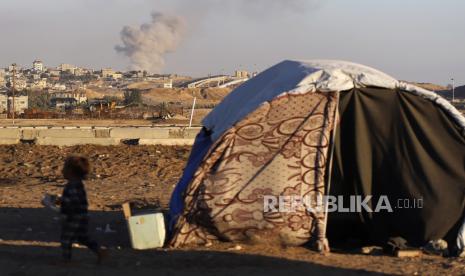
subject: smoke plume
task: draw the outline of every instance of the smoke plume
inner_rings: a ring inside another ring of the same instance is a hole
[[[174,52],[177,48],[185,36],[187,27],[185,21],[189,20],[189,32],[193,32],[196,28],[201,27],[199,23],[212,14],[223,14],[232,13],[242,17],[237,20],[245,19],[253,21],[260,21],[273,20],[278,17],[302,13],[310,10],[314,10],[318,8],[322,1],[318,0],[237,0],[233,1],[213,0],[170,0],[177,8],[177,13],[182,16],[175,16],[157,12],[151,14],[152,19],[150,23],[143,24],[138,27],[125,26],[120,33],[122,44],[115,46],[115,51],[130,58],[130,70],[143,70],[153,73],[159,73],[164,66],[166,54]],[[233,32],[228,35],[235,34]]]
[[[123,44],[115,46],[115,50],[119,53],[123,54],[130,59],[130,70],[144,70],[153,73],[159,73],[165,63],[165,54],[174,52],[183,38],[185,31],[185,23],[182,17],[168,15],[161,13],[155,12],[151,14],[152,22],[143,24],[139,27],[126,26],[122,29],[120,35]]]

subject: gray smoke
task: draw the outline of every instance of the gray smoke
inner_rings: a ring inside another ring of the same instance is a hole
[[[175,16],[157,12],[152,13],[152,21],[137,27],[126,26],[122,29],[121,34],[122,45],[115,46],[116,51],[128,57],[130,61],[130,69],[135,70],[143,70],[153,73],[159,73],[165,64],[165,55],[175,51],[186,33],[185,17],[189,20],[189,24],[190,32],[206,17],[210,14],[220,14],[226,12],[238,13],[248,19],[261,21],[286,15],[305,12],[305,11],[317,9],[321,1],[319,0],[237,0],[233,1],[215,0],[198,0],[194,1],[188,0],[173,0],[173,3],[177,4],[178,12],[184,16]]]
[[[185,31],[185,23],[183,18],[176,16],[168,15],[161,13],[155,12],[151,14],[152,20],[150,23],[143,24],[139,27],[125,26],[120,33],[122,44],[115,46],[115,50],[119,53],[123,54],[130,59],[130,70],[144,70],[153,73],[159,73],[165,63],[165,54],[174,52],[183,38]]]

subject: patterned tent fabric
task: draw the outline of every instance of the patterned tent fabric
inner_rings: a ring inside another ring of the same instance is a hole
[[[337,101],[336,92],[317,93],[285,94],[263,104],[223,134],[210,149],[185,191],[184,210],[175,225],[170,245],[175,247],[191,244],[203,244],[216,240],[258,243],[274,243],[288,245],[300,245],[312,239],[319,240],[324,239],[324,210],[310,210],[303,205],[291,212],[281,212],[273,210],[264,212],[264,196],[303,196],[312,198],[311,204],[316,205],[318,196],[325,194],[325,175],[330,137],[334,124]]]

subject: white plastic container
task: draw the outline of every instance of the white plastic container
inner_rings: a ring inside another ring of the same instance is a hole
[[[146,249],[158,248],[163,247],[166,233],[165,229],[164,218],[162,213],[154,213],[150,214],[131,216],[127,219],[129,231],[132,247],[139,250]]]

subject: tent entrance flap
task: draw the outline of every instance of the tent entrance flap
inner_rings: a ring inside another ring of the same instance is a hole
[[[350,195],[373,196],[370,207],[374,208],[381,196],[388,198],[392,211],[352,213],[329,213],[328,235],[334,239],[357,235],[367,237],[372,241],[382,242],[393,236],[401,236],[407,239],[410,243],[419,245],[432,239],[443,238],[460,219],[463,213],[465,201],[465,140],[459,129],[448,115],[434,103],[416,95],[402,91],[378,88],[363,88],[341,92],[339,109],[341,117],[339,128],[336,135],[334,167],[332,171],[331,195],[342,196],[348,203]],[[345,231],[340,231],[339,225],[344,225]]]

